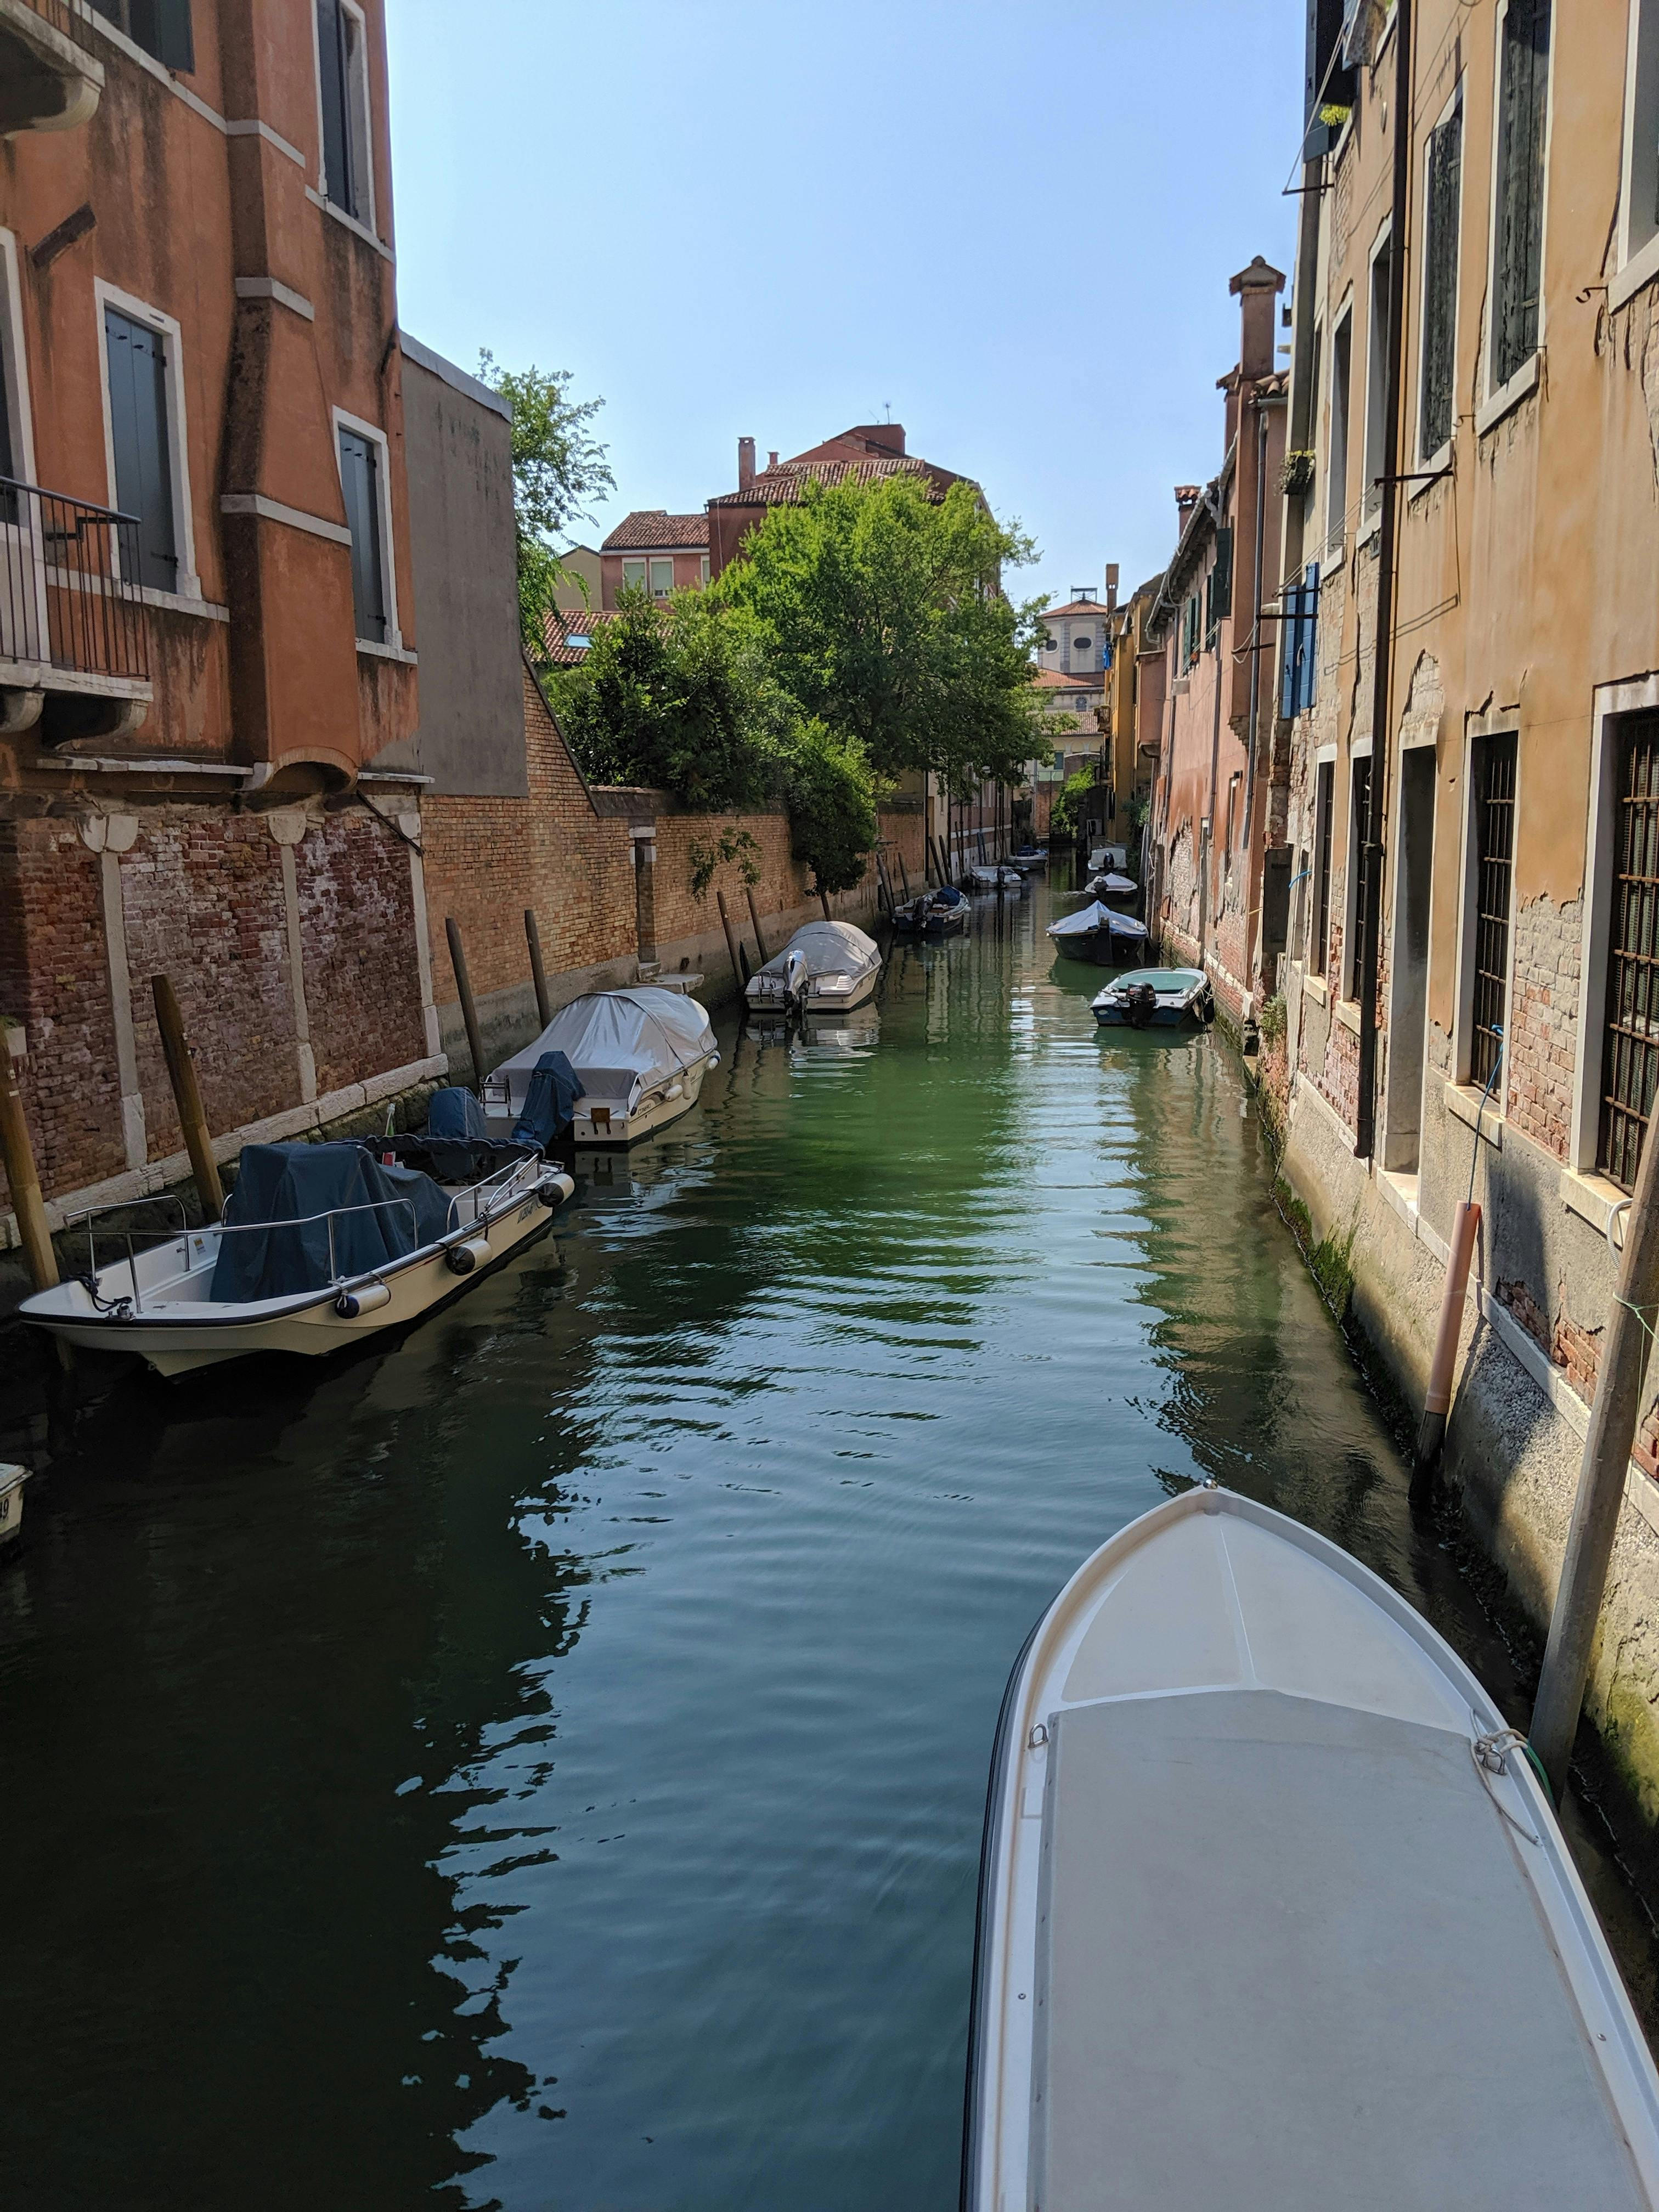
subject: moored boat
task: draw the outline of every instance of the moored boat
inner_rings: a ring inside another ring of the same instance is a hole
[[[707,1071],[718,1064],[718,1050],[706,1011],[698,1001],[670,987],[647,985],[584,995],[563,1008],[532,1042],[498,1066],[485,1081],[483,1097],[491,1127],[505,1133],[522,1115],[540,1061],[551,1054],[563,1054],[576,1080],[570,1118],[573,1139],[581,1147],[632,1144],[667,1127],[696,1104]]]
[[[1023,874],[1039,873],[1046,871],[1048,857],[1047,848],[1027,842],[1007,854],[1007,864]]]
[[[982,1852],[962,2191],[964,2212],[1090,2212],[1110,2205],[1324,2212],[1327,2206],[1505,2212],[1659,2206],[1659,2076],[1547,1796],[1505,1717],[1445,1642],[1382,1580],[1327,1540],[1242,1496],[1202,1487],[1145,1514],[1084,1562],[1035,1629],[1011,1677],[997,1735]]]
[[[930,893],[922,893],[895,908],[891,919],[894,931],[900,935],[941,938],[966,932],[970,920],[970,908],[963,894],[954,886],[946,885]]]
[[[1085,887],[1090,895],[1105,901],[1118,902],[1138,896],[1139,888],[1133,879],[1115,871],[1106,871],[1092,878]]]
[[[1213,1000],[1207,977],[1197,969],[1158,968],[1133,970],[1114,979],[1095,997],[1091,1007],[1100,1026],[1159,1027],[1176,1026],[1188,1022],[1206,1023],[1213,1018]]]
[[[874,940],[851,923],[822,920],[805,924],[750,979],[744,994],[751,1013],[787,1018],[842,1010],[860,1005],[873,994],[881,972],[881,953]]]
[[[180,1231],[143,1250],[111,1218],[132,1208],[106,1208],[80,1219],[88,1239],[85,1273],[22,1302],[21,1316],[78,1347],[136,1353],[167,1376],[264,1351],[323,1355],[423,1315],[542,1229],[575,1188],[533,1145],[427,1131],[418,1135],[244,1146],[222,1222],[191,1230],[179,1206]]]
[[[1097,901],[1048,926],[1048,933],[1058,951],[1066,957],[1105,965],[1132,957],[1145,945],[1148,933],[1142,923]]]
[[[1000,889],[1004,895],[1024,895],[1026,880],[1018,869],[1010,866],[975,865],[969,869],[969,876],[975,890],[979,892],[994,892]]]

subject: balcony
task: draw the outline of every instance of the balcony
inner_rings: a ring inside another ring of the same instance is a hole
[[[125,734],[141,726],[152,696],[148,623],[136,579],[139,564],[138,524],[131,516],[0,476],[0,732],[10,734],[37,726],[46,744]]]
[[[96,109],[104,83],[103,64],[90,52],[87,25],[71,0],[0,0],[0,139],[28,130],[67,129],[85,122]]]

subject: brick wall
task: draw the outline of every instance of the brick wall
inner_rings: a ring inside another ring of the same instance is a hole
[[[1508,1019],[1507,1117],[1558,1159],[1566,1161],[1571,1128],[1582,934],[1582,902],[1570,901],[1559,907],[1546,896],[1525,904],[1516,917],[1513,971]]]

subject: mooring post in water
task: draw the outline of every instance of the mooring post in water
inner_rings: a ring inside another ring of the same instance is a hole
[[[1437,1338],[1424,1408],[1415,1442],[1413,1489],[1420,1491],[1439,1455],[1450,1406],[1470,1267],[1481,1213],[1480,1205],[1471,1200],[1459,1203],[1455,1214]]]
[[[827,894],[820,884],[818,892],[823,917],[827,921],[833,919]]]
[[[484,1075],[483,1054],[476,1008],[459,924],[453,916],[447,916],[444,925],[472,1065],[474,1090],[481,1094]]]
[[[0,1160],[3,1163],[12,1205],[32,1281],[37,1292],[56,1287],[59,1279],[15,1067],[15,1059],[22,1057],[25,1033],[19,1025],[0,1024]]]
[[[223,1193],[179,1006],[169,976],[155,974],[151,981],[157,1022],[169,1077],[201,1206],[207,1220],[218,1220],[223,1209]]]
[[[902,846],[896,843],[895,854],[899,871],[902,894],[907,904],[911,898],[911,890]]]
[[[724,890],[717,890],[717,903],[727,945],[734,981],[740,993],[744,989],[750,978],[747,961],[744,958],[742,946],[731,919]]]
[[[1654,1314],[1659,1299],[1659,1151],[1650,1120],[1627,1216],[1613,1302],[1606,1328],[1571,1520],[1529,1735],[1559,1801],[1566,1782],[1637,1429],[1643,1406]]]
[[[756,942],[758,959],[763,966],[769,957],[757,906],[752,885],[745,884],[745,893]]]
[[[894,911],[894,902],[890,883],[881,849],[878,846],[874,854],[877,870],[878,898],[890,918]]]
[[[540,1024],[544,1030],[553,1019],[537,917],[532,908],[525,910],[525,923],[535,994]]]

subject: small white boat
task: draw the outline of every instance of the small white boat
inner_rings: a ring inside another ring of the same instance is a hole
[[[1018,869],[1010,866],[976,866],[969,868],[969,874],[975,891],[982,892],[1001,890],[1006,895],[1023,895],[1026,880]]]
[[[1145,925],[1130,916],[1119,913],[1097,900],[1048,926],[1048,933],[1060,952],[1071,958],[1091,961],[1103,965],[1130,957],[1146,944],[1148,936]]]
[[[1097,898],[1110,900],[1132,896],[1137,895],[1139,886],[1131,878],[1115,871],[1107,871],[1093,878],[1085,887],[1088,894]]]
[[[1188,1021],[1203,1024],[1213,1019],[1214,1004],[1207,976],[1197,969],[1144,969],[1129,971],[1107,984],[1091,1003],[1098,1025],[1142,1028],[1178,1026]]]
[[[538,1063],[549,1054],[563,1054],[580,1088],[573,1105],[572,1133],[578,1146],[633,1144],[671,1124],[696,1103],[707,1071],[718,1064],[716,1043],[705,1008],[696,1000],[668,986],[647,985],[585,995],[569,1002],[532,1042],[493,1071],[483,1085],[483,1106],[492,1130],[510,1130],[525,1108]]]
[[[786,1018],[842,1011],[858,1006],[873,995],[881,972],[881,953],[874,940],[853,924],[819,920],[801,926],[781,950],[753,975],[744,992],[748,1007],[755,1014]]]
[[[78,1347],[136,1353],[168,1376],[262,1351],[325,1355],[416,1318],[470,1283],[547,1224],[575,1187],[532,1146],[416,1137],[245,1146],[222,1223],[189,1230],[179,1202],[180,1234],[143,1250],[109,1219],[134,1209],[112,1206],[77,1218],[88,1234],[87,1273],[22,1302],[21,1316]],[[100,1264],[99,1245],[121,1254]]]
[[[1047,848],[1026,843],[1007,854],[1007,864],[1023,874],[1041,873],[1046,871],[1048,857]]]
[[[1111,2206],[1256,2212],[1554,2212],[1566,2205],[1632,2212],[1659,2205],[1659,2075],[1546,1794],[1504,1717],[1448,1644],[1388,1585],[1331,1543],[1245,1498],[1207,1487],[1190,1492],[1133,1522],[1079,1567],[1039,1623],[1013,1671],[998,1730],[981,1870],[962,2203],[967,2212],[1092,2212]]]

